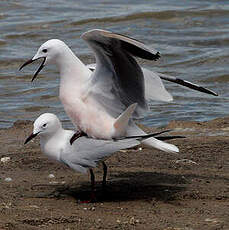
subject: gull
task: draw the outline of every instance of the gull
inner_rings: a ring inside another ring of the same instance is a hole
[[[75,131],[71,130],[67,130],[63,129],[60,121],[56,115],[51,113],[44,113],[38,117],[35,121],[33,125],[33,131],[31,135],[26,139],[24,144],[26,144],[38,135],[40,138],[40,145],[42,152],[50,158],[65,164],[74,170],[81,173],[85,174],[89,169],[91,180],[91,185],[92,193],[94,192],[95,178],[93,171],[93,168],[97,166],[101,162],[103,166],[103,187],[106,185],[107,167],[104,161],[114,153],[122,149],[130,148],[139,145],[143,139],[146,139],[160,134],[169,131],[169,130],[158,133],[139,136],[125,137],[117,139],[108,140],[104,140],[91,138],[87,136],[81,136],[71,145],[69,141]],[[170,136],[166,137],[162,136],[163,137],[155,137],[162,140],[167,139],[180,138],[180,136]]]
[[[136,56],[145,59],[156,61],[160,56],[159,52],[134,39],[119,34],[104,30],[96,29],[86,32],[81,36],[93,50],[96,60],[96,65],[95,72],[81,62],[64,42],[57,39],[51,39],[44,43],[38,50],[34,57],[22,65],[20,69],[38,59],[43,59],[41,65],[32,78],[32,82],[45,65],[50,64],[55,64],[60,73],[60,80],[59,97],[67,114],[76,128],[82,132],[93,138],[108,139],[121,136],[142,135],[146,133],[134,124],[134,120],[129,120],[127,127],[124,123],[123,125],[127,130],[120,132],[114,125],[117,118],[132,104],[138,103],[132,115],[134,119],[142,117],[148,108],[147,101],[154,99],[164,101],[171,101],[172,97],[166,90],[160,78],[176,82],[176,79],[165,75],[156,75],[147,70],[142,70],[134,58]],[[163,142],[153,137],[143,141],[144,144],[168,152],[178,152],[179,150],[176,146]],[[186,86],[193,87],[191,83],[185,82]],[[182,80],[177,83],[182,84]],[[206,90],[208,93],[213,91]]]

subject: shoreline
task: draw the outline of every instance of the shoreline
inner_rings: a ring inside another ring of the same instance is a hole
[[[0,157],[11,157],[8,162],[0,162],[1,168],[0,181],[1,185],[0,196],[0,229],[7,229],[149,229],[167,230],[224,229],[229,229],[228,213],[229,191],[229,116],[204,122],[182,121],[171,121],[164,129],[174,129],[170,134],[187,136],[186,138],[168,141],[179,147],[180,154],[169,154],[153,149],[143,148],[143,151],[130,150],[118,152],[107,160],[108,170],[108,187],[105,193],[101,188],[102,172],[99,168],[95,170],[97,203],[79,204],[78,200],[86,199],[90,194],[90,188],[89,177],[75,172],[61,164],[48,160],[40,151],[38,138],[34,141],[26,145],[23,144],[25,139],[32,131],[32,121],[18,121],[10,128],[0,129],[0,141],[2,145],[0,152]],[[163,129],[144,128],[148,131],[159,131]]]

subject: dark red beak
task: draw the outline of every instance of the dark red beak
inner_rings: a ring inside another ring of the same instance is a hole
[[[36,137],[39,133],[39,132],[35,134],[32,133],[25,141],[24,144],[26,144],[31,140]]]
[[[31,82],[36,78],[39,73],[43,68],[45,65],[44,64],[46,60],[46,57],[42,57],[43,59],[43,60],[40,66],[36,72],[35,73],[31,81]],[[30,64],[39,59],[41,58],[39,58],[34,60],[31,59],[25,62],[19,69],[20,70],[26,66],[26,65]]]

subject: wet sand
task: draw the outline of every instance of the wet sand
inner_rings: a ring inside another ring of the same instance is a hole
[[[207,122],[184,122],[174,121],[162,129],[155,130],[174,129],[172,134],[179,135],[186,135],[185,139],[170,140],[181,149],[179,154],[169,154],[153,149],[144,148],[140,151],[130,150],[116,153],[107,161],[108,169],[108,186],[106,191],[102,190],[101,182],[102,178],[102,170],[99,168],[95,170],[96,180],[96,189],[97,203],[80,203],[79,201],[89,199],[90,193],[89,177],[75,172],[65,166],[47,159],[40,151],[38,139],[24,146],[23,143],[25,139],[32,131],[32,122],[16,122],[12,128],[0,130],[0,140],[1,144],[0,157],[10,157],[9,161],[0,163],[1,174],[0,179],[1,188],[0,193],[0,229],[117,229],[145,229],[168,230],[210,230],[229,229],[229,116]]]

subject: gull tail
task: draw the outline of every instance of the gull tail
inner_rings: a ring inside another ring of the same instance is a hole
[[[119,117],[115,120],[114,125],[113,125],[115,129],[117,134],[120,135],[120,134],[122,135],[126,130],[133,113],[137,105],[137,103],[133,103],[135,104],[131,104]]]
[[[143,144],[147,146],[156,148],[169,153],[178,153],[179,151],[179,150],[175,145],[164,142],[153,137],[150,138],[141,142]]]
[[[179,151],[179,150],[175,145],[167,143],[153,137],[151,137],[144,140],[143,141],[142,139],[141,144],[145,145],[149,147],[153,147],[160,150],[170,153],[178,153]],[[132,121],[131,126],[128,126],[127,134],[128,136],[135,135],[147,135],[146,133],[135,124]]]

